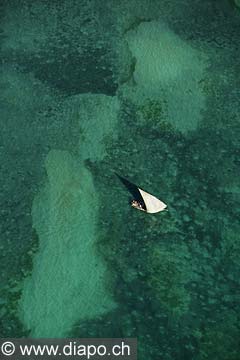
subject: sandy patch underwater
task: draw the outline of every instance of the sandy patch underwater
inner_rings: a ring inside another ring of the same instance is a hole
[[[195,130],[200,124],[202,117],[202,112],[205,108],[205,104],[206,100],[199,83],[205,75],[206,64],[207,56],[197,49],[193,48],[189,43],[183,40],[163,23],[155,21],[141,23],[136,29],[128,31],[126,35],[126,40],[133,57],[136,59],[136,63],[133,75],[135,86],[126,87],[126,96],[134,100],[137,104],[141,104],[147,97],[159,101],[165,101],[168,105],[168,121],[177,129],[184,133],[190,130]]]
[[[65,118],[71,117],[73,108],[77,111],[82,120],[84,141],[80,143],[79,156],[73,156],[67,151],[51,150],[46,159],[45,164],[47,175],[47,180],[45,185],[34,199],[32,211],[33,225],[37,232],[40,244],[39,250],[35,257],[32,275],[25,280],[19,311],[24,323],[31,332],[31,336],[38,337],[56,337],[67,336],[77,319],[85,320],[102,314],[112,309],[115,305],[111,295],[106,288],[107,270],[105,264],[96,252],[97,228],[96,224],[98,212],[99,200],[93,182],[92,175],[85,167],[83,161],[91,152],[93,159],[103,153],[102,138],[114,128],[118,107],[118,103],[116,99],[102,95],[86,95],[75,97],[66,105],[64,114]],[[90,141],[92,133],[96,132],[100,135],[95,139],[94,144]],[[103,112],[106,107],[109,117]],[[92,147],[92,153],[88,147]],[[99,121],[95,120],[97,115]]]

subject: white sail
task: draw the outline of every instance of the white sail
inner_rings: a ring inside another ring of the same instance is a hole
[[[146,192],[139,188],[138,189],[144,201],[146,208],[146,212],[151,213],[156,213],[164,210],[167,206],[166,204],[154,196]]]

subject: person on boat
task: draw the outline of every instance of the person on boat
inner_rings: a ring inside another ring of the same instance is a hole
[[[133,208],[134,207],[137,208],[141,210],[145,210],[143,208],[143,204],[142,204],[136,200],[132,200],[131,204]]]

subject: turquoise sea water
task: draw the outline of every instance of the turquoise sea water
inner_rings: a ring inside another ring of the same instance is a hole
[[[240,31],[240,1],[138,0],[121,1],[53,0],[1,1],[0,13],[1,43],[0,107],[1,221],[0,254],[1,260],[0,337],[138,337],[140,359],[186,359],[240,360],[240,266],[240,161],[239,45]],[[129,206],[131,196],[115,174],[123,176],[168,203],[169,212],[152,215],[134,210]]]

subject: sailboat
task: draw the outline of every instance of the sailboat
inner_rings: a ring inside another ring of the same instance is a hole
[[[143,190],[140,188],[138,188],[138,190],[141,196],[142,200],[143,201],[133,200],[131,204],[134,208],[135,208],[139,210],[144,211],[148,213],[157,213],[162,211],[166,209],[168,207],[167,206],[164,202],[160,200],[156,197]]]
[[[148,213],[157,213],[162,211],[166,209],[167,205],[156,197],[145,191],[140,188],[136,185],[120,175],[116,173],[115,174],[128,190],[132,195],[134,199],[131,203],[132,207],[133,207],[139,210],[144,211]]]

